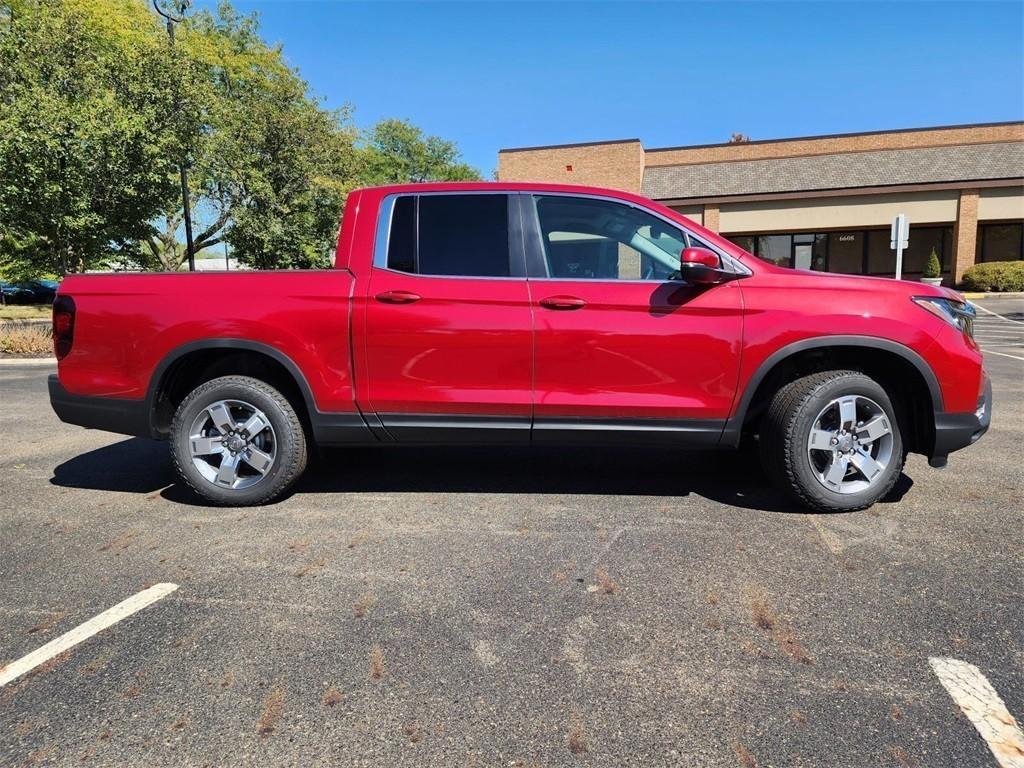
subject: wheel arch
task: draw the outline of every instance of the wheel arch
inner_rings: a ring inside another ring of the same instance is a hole
[[[782,347],[764,360],[748,381],[739,399],[733,416],[727,421],[722,440],[724,444],[737,445],[745,432],[757,421],[776,391],[787,382],[804,374],[832,367],[851,367],[875,378],[890,394],[902,400],[909,430],[907,445],[911,450],[927,453],[934,441],[935,414],[943,411],[942,393],[937,378],[928,363],[913,349],[892,340],[864,336],[838,335],[804,339]]]
[[[153,437],[162,438],[167,436],[174,410],[187,393],[204,382],[222,375],[251,375],[279,388],[293,405],[308,430],[310,426],[310,419],[317,413],[315,401],[306,378],[296,363],[280,350],[270,345],[245,339],[227,338],[214,338],[194,341],[176,348],[167,354],[156,366],[147,389],[146,404],[150,419],[150,429]]]

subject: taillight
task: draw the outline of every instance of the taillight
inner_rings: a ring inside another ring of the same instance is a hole
[[[54,353],[57,359],[61,360],[69,354],[73,345],[75,317],[75,303],[70,296],[58,295],[53,304],[52,321],[52,332]]]

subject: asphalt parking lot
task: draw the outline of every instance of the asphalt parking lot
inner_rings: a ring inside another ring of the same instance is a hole
[[[178,589],[0,688],[0,765],[729,766],[990,766],[993,754],[935,675],[928,659],[949,656],[977,666],[1019,722],[1024,720],[1024,487],[1020,467],[1024,401],[1024,300],[985,301],[977,324],[995,389],[994,425],[981,443],[956,455],[942,472],[913,455],[892,498],[864,513],[805,515],[769,488],[750,454],[679,455],[631,450],[420,449],[330,452],[287,499],[268,507],[244,510],[202,507],[174,478],[164,445],[59,424],[45,397],[49,364],[0,366],[0,667],[22,657],[142,590],[170,582]]]

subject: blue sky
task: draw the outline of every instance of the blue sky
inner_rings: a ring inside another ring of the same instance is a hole
[[[329,106],[353,105],[356,124],[363,128],[384,117],[407,117],[425,130],[457,142],[465,159],[489,176],[496,166],[498,148],[637,137],[648,147],[720,142],[738,130],[756,139],[1024,118],[1024,2],[750,2],[599,2],[343,2],[291,0],[235,0],[239,10],[260,12],[264,38],[283,44],[285,55]]]

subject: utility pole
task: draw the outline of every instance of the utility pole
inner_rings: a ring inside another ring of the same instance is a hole
[[[195,262],[194,249],[187,170],[187,159],[183,156],[179,161],[180,178],[186,239],[186,250],[189,267],[189,271],[195,271]],[[157,13],[166,19],[168,35],[172,49],[175,43],[174,24],[182,22],[184,16],[176,17],[162,9],[158,0],[152,0],[153,6]],[[179,12],[183,14],[191,0],[179,0],[178,5]],[[176,96],[175,105],[176,110],[180,109]]]

